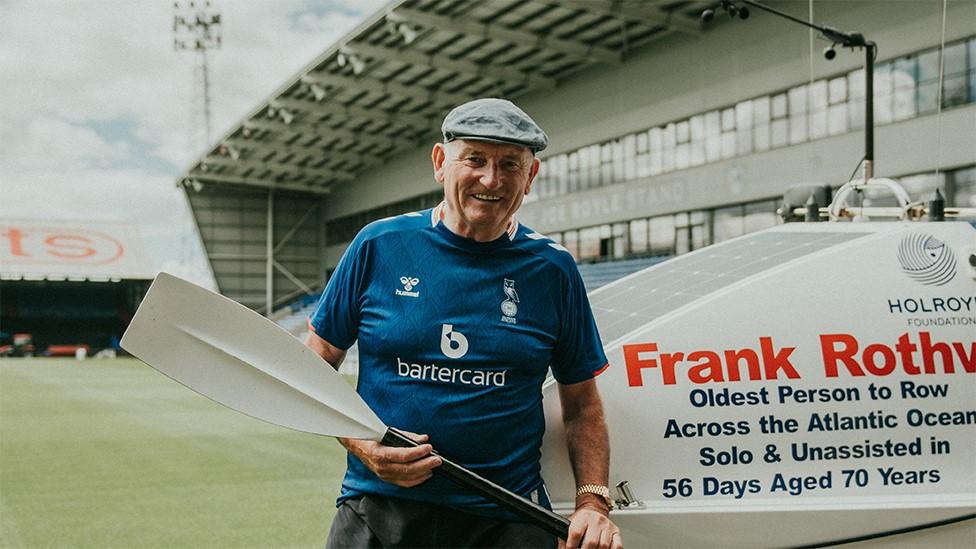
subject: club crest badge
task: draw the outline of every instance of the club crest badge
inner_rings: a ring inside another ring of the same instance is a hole
[[[518,311],[519,298],[515,288],[515,281],[510,279],[504,279],[503,287],[503,291],[506,297],[501,303],[500,307],[503,315],[500,320],[505,323],[516,324],[517,322],[515,317]]]

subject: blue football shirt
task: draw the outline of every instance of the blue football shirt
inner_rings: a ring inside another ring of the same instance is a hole
[[[515,492],[548,505],[540,473],[540,448],[545,425],[540,388],[550,367],[557,382],[571,384],[590,379],[607,362],[579,272],[571,255],[555,242],[516,223],[496,241],[482,243],[453,234],[440,220],[440,207],[377,221],[364,228],[346,250],[309,322],[321,338],[341,349],[348,349],[358,338],[360,363],[357,391],[388,426],[428,435],[438,453]],[[409,490],[382,481],[350,453],[339,500],[370,493],[463,507],[485,514],[504,514],[490,501],[437,476]]]

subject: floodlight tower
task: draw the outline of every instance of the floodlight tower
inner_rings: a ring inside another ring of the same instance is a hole
[[[208,50],[219,49],[221,45],[221,16],[212,6],[209,0],[202,1],[191,1],[187,4],[182,4],[178,1],[174,3],[173,31],[174,35],[174,51],[195,51],[197,64],[195,73],[197,77],[197,88],[201,96],[202,119],[205,139],[204,147],[209,146],[211,139],[211,124],[209,64]]]

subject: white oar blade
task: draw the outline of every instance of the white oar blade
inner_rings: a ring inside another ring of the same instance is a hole
[[[165,273],[159,273],[120,342],[124,349],[166,375],[195,391],[233,409],[262,420],[293,429],[322,435],[379,440],[387,430],[385,425],[328,363],[271,321],[230,299]]]

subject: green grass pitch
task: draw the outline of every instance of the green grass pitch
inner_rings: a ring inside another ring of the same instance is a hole
[[[234,412],[187,389],[136,360],[0,359],[0,547],[91,547],[95,548],[192,547],[324,547],[345,462],[345,452],[334,440],[280,428]]]

